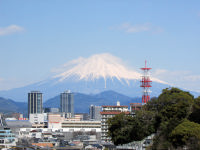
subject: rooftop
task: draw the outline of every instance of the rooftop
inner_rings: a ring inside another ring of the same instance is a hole
[[[103,105],[102,107],[113,107],[118,108],[122,107],[126,108],[127,107],[128,109],[128,106],[120,106],[112,105],[114,106],[110,105],[111,106],[107,105]]]
[[[114,112],[111,111],[107,112],[100,112],[100,114],[105,115],[103,114],[107,115],[105,114],[111,114],[115,115],[123,113],[128,114],[130,114],[130,112]]]

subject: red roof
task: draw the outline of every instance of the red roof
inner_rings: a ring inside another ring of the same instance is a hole
[[[53,144],[51,143],[32,143],[32,145],[43,147],[53,147]]]
[[[103,115],[104,114],[111,114],[115,115],[123,113],[128,114],[130,114],[130,112],[114,112],[111,111],[107,112],[101,112],[99,113]]]

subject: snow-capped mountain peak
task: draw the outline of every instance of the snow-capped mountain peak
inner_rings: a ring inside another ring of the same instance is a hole
[[[128,80],[140,80],[142,75],[142,74],[139,73],[126,67],[120,58],[119,58],[107,53],[102,53],[104,54],[97,54],[92,56],[88,58],[82,58],[82,57],[67,63],[59,70],[62,72],[54,76],[54,78],[58,78],[60,83],[61,82],[69,78],[75,78],[79,80],[93,80],[101,78],[104,78],[105,82],[108,78],[112,79],[115,78],[119,80],[120,81],[125,81],[129,84]],[[152,78],[152,80],[161,83],[165,83],[165,82],[155,78]]]
[[[110,54],[104,53],[106,54],[100,54],[94,55],[88,58],[79,58],[71,61],[65,64],[60,68],[54,69],[55,76],[48,78],[45,80],[22,87],[5,91],[0,91],[1,96],[10,98],[14,99],[18,101],[27,101],[27,95],[25,94],[33,90],[41,91],[45,95],[45,99],[51,98],[66,90],[70,90],[74,93],[96,94],[101,92],[110,90],[119,92],[120,93],[132,97],[141,97],[142,93],[139,81],[141,80],[142,72],[139,68],[143,66],[142,65],[138,67],[137,71],[129,68],[123,63],[121,59]],[[169,85],[162,81],[158,79],[151,76],[152,82],[153,80],[151,91],[152,91],[151,96],[158,96],[164,88],[169,87]],[[118,97],[115,98],[118,100]]]

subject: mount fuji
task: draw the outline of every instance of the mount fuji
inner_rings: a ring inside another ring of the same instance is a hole
[[[100,54],[94,55],[88,58],[79,58],[71,61],[63,65],[62,67],[55,70],[54,71],[56,74],[51,77],[50,78],[40,82],[26,86],[5,91],[0,91],[0,96],[9,98],[14,99],[17,101],[27,101],[27,93],[33,90],[38,90],[42,92],[45,100],[46,100],[55,96],[66,90],[71,90],[72,92],[76,92],[88,94],[96,94],[105,91],[111,90],[126,95],[130,97],[141,97],[142,93],[141,92],[142,90],[140,86],[140,82],[142,74],[139,73],[134,70],[127,67],[120,58],[119,58],[107,53],[103,53],[105,54]],[[151,96],[158,96],[163,88],[169,87],[169,85],[165,82],[151,76],[152,82],[152,86],[151,90],[152,90]]]

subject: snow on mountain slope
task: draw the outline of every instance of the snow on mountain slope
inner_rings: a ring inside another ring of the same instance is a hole
[[[94,55],[88,58],[82,58],[76,59],[67,63],[60,68],[56,69],[56,75],[40,82],[17,88],[6,91],[0,91],[0,96],[13,99],[19,101],[27,101],[27,93],[31,91],[40,90],[44,95],[44,101],[55,96],[66,90],[70,89],[73,92],[77,92],[87,94],[96,94],[105,91],[112,90],[131,97],[140,97],[142,94],[142,90],[140,86],[140,82],[142,74],[135,71],[125,66],[122,60],[110,54],[105,53],[103,54]],[[169,87],[170,86],[163,81],[156,78],[151,77],[152,81],[151,96],[158,96],[161,92],[163,88]]]
[[[59,78],[59,82],[62,82],[67,79],[72,77],[77,79],[80,80],[93,80],[101,78],[104,78],[105,84],[106,86],[106,79],[110,78],[111,79],[115,78],[122,82],[122,80],[129,84],[129,80],[140,80],[142,75],[142,74],[139,73],[133,70],[129,69],[124,65],[123,64],[122,60],[110,54],[106,53],[102,54],[94,55],[88,58],[80,58],[72,61],[66,64],[60,69],[62,72],[55,76],[53,77],[58,78]],[[153,81],[165,84],[167,83],[165,82],[155,78],[152,78]]]

